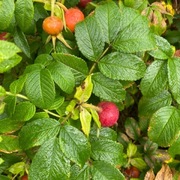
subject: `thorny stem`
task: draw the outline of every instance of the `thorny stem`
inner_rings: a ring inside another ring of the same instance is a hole
[[[92,66],[89,72],[89,74],[93,74],[92,73],[98,63],[101,59],[106,53],[109,49],[111,47],[109,46],[108,46],[97,60]]]

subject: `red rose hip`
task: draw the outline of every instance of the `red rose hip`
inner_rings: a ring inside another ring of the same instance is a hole
[[[100,109],[99,113],[98,111],[99,116],[99,120],[100,120],[102,126],[104,127],[108,127],[112,126],[116,124],[119,118],[120,112],[119,114],[119,110],[115,103],[106,101],[103,101],[99,103],[98,106]]]
[[[79,4],[78,5],[83,8],[85,8],[88,3],[93,1],[91,0],[80,0]]]

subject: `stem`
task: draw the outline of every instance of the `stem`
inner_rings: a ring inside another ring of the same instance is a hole
[[[68,10],[64,4],[59,2],[56,2],[56,4],[66,12]]]
[[[103,109],[99,107],[91,104],[86,103],[82,103],[81,106],[85,108],[90,108],[96,110],[98,112],[99,112]]]
[[[27,100],[29,100],[27,97],[21,94],[14,94],[10,92],[6,92],[6,95],[19,97],[20,98]]]
[[[54,5],[56,0],[51,0],[51,16],[54,16]]]
[[[53,117],[61,118],[61,116],[59,116],[59,115],[52,112],[46,109],[42,109],[45,110],[43,111],[49,114],[55,116]]]
[[[108,46],[97,60],[92,66],[89,72],[89,74],[93,74],[92,73],[98,63],[101,59],[106,53],[109,49],[111,47],[109,46]]]

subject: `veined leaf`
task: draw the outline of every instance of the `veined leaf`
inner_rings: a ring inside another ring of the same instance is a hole
[[[16,152],[20,150],[19,144],[19,140],[17,136],[9,135],[0,135],[0,140],[1,138],[0,145],[0,152],[7,153],[9,154],[10,153]]]
[[[25,0],[17,0],[15,4],[15,15],[17,23],[22,31],[25,32],[29,29],[32,24],[34,16],[34,12],[33,1]]]
[[[110,101],[119,102],[125,99],[125,90],[124,90],[122,85],[118,80],[114,80],[109,78],[105,76],[100,73],[94,73],[92,76],[92,80],[94,88],[93,89],[93,93],[97,96],[103,99]]]
[[[69,94],[74,90],[75,83],[75,79],[73,74],[70,68],[62,63],[60,62],[55,62],[51,63],[48,67],[48,69],[49,69],[54,80],[59,87],[65,92]]]
[[[138,57],[134,55],[130,54],[125,54],[117,52],[113,52],[103,57],[98,64],[98,65],[100,69],[101,73],[110,78],[120,80],[125,80],[132,81],[140,79],[144,75],[146,68],[146,66],[144,62]]]
[[[170,93],[166,90],[164,90],[164,91],[160,93],[155,96],[151,97],[146,97],[144,96],[140,99],[138,107],[138,110],[139,114],[138,112],[139,117],[143,117],[147,118],[151,117],[153,113],[154,113],[159,109],[162,107],[171,105],[172,102],[172,98]]]
[[[177,138],[179,136],[180,130],[179,131],[180,124],[180,120],[179,122],[180,116],[180,111],[175,108],[176,107],[170,106],[165,106],[167,107],[163,107],[154,113],[150,121],[150,123],[148,133],[149,138],[154,142],[156,142],[159,146],[166,147],[170,146]]]
[[[15,6],[14,4],[14,0],[2,0],[0,6],[0,30],[4,30],[7,29],[10,24],[14,14]],[[1,44],[0,46],[1,48]]]
[[[100,139],[96,139],[93,141],[91,141],[91,156],[94,160],[99,161],[104,161],[109,163],[115,166],[122,165],[123,163],[123,146],[121,144],[114,141],[102,139],[98,138]]]
[[[158,59],[167,59],[172,57],[174,53],[172,46],[171,46],[167,40],[160,36],[155,36],[157,48],[155,50],[149,51],[149,54],[155,58]]]
[[[43,119],[38,119],[31,122],[25,125],[21,130],[19,135],[20,139],[19,138],[20,144],[20,145],[22,148],[23,149],[28,149],[32,147],[41,145],[50,138],[56,137],[59,132],[60,127],[60,123],[57,121],[53,119],[49,118],[41,118]]]
[[[168,81],[167,72],[167,62],[162,60],[156,60],[148,67],[146,72],[144,76],[141,81],[140,86],[141,91],[144,96],[154,96],[158,94],[164,90],[167,89],[167,79]]]
[[[51,138],[45,142],[40,148],[34,157],[32,163],[30,167],[28,179],[31,180],[35,180],[33,179],[40,180],[50,180],[58,180],[62,179],[64,180],[68,180],[70,175],[70,162],[64,155],[60,149],[58,139],[56,138]]]
[[[90,146],[87,139],[83,133],[74,127],[69,125],[64,125],[66,126],[61,127],[59,138],[60,146],[64,154],[74,162],[78,164],[79,165],[83,166],[90,156]]]
[[[178,103],[179,105],[180,103],[180,87],[179,89],[180,85],[180,58],[171,58],[173,59],[168,59],[168,81],[170,89],[170,91],[171,91],[174,98]]]
[[[102,5],[100,5],[96,8],[95,13],[95,17],[99,23],[100,26],[102,27],[103,35],[104,38],[107,43],[111,43],[117,35],[118,31],[119,33],[120,23],[120,11],[118,6],[112,1],[113,2],[106,3]]]
[[[143,16],[135,10],[131,8],[126,7],[122,7],[120,12],[121,14],[120,25],[120,30],[112,46],[117,50],[121,52],[128,53],[133,53],[143,51],[152,50],[150,49],[155,49],[155,41],[153,36],[150,30],[148,23],[149,23],[146,17]]]
[[[102,161],[94,161],[92,165],[92,170],[91,168],[92,175],[92,179],[95,180],[111,180],[109,179],[114,180],[124,180],[125,178],[121,172],[112,165],[106,162]]]
[[[43,69],[41,70],[37,70],[27,74],[27,79],[25,85],[25,89],[27,96],[31,102],[32,102],[37,106],[41,108],[46,108],[51,107],[52,103],[53,104],[55,97],[55,86],[51,75],[48,69]]]
[[[82,54],[88,59],[92,61],[97,61],[100,56],[101,56],[104,49],[104,44],[105,46],[102,30],[101,32],[101,28],[98,23],[94,16],[90,16],[83,21],[77,24],[75,30],[75,35],[77,42],[79,48]]]

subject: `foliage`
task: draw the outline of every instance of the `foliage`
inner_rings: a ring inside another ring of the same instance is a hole
[[[180,47],[179,40],[180,28],[177,22],[179,18],[177,7],[173,6],[169,2],[153,2],[145,0],[103,1],[98,0],[88,3],[86,7],[80,10],[86,15],[84,20],[76,24],[74,33],[69,30],[64,19],[64,14],[68,8],[78,6],[79,0],[68,0],[64,1],[46,0],[1,0],[0,5],[0,32],[7,32],[6,40],[0,40],[0,163],[0,179],[20,179],[24,174],[28,174],[28,180],[57,180],[61,179],[82,180],[92,179],[96,180],[125,179],[125,169],[131,166],[138,168],[141,173],[140,178],[152,176],[152,168],[157,175],[163,177],[162,171],[166,168],[166,173],[178,178],[180,170],[179,152],[180,148],[180,112],[179,108],[180,100],[180,57],[175,53]],[[117,104],[120,112],[120,117],[116,126],[110,127],[101,127],[98,114],[99,109],[96,105],[101,101],[109,101]],[[48,35],[42,28],[43,19],[53,14],[63,20],[64,30],[57,35]]]

